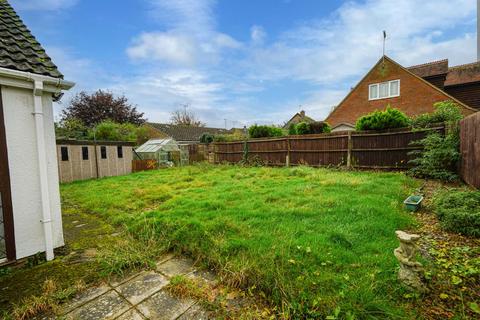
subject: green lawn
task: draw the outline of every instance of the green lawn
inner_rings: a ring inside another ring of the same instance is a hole
[[[62,201],[78,206],[87,212],[103,215],[115,223],[123,224],[140,237],[150,237],[152,232],[165,249],[189,254],[217,270],[226,283],[243,288],[249,288],[272,303],[281,316],[295,318],[310,318],[338,314],[338,318],[412,318],[411,314],[399,302],[403,293],[396,280],[397,264],[392,251],[398,244],[393,231],[411,226],[413,220],[402,208],[402,199],[416,187],[416,182],[399,173],[349,172],[301,167],[295,168],[250,168],[201,165],[138,173],[127,176],[62,185]]]

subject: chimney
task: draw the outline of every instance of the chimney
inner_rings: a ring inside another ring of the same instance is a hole
[[[303,110],[300,111],[300,116],[303,117],[305,117],[305,111]],[[480,1],[480,0],[477,0],[479,1]]]

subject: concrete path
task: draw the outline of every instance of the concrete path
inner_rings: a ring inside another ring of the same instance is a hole
[[[169,256],[159,261],[155,271],[144,271],[120,280],[110,282],[101,286],[89,289],[74,299],[63,308],[60,317],[67,319],[95,320],[100,319],[136,320],[147,319],[177,319],[181,320],[198,319],[209,319],[208,314],[194,301],[190,299],[178,299],[164,289],[174,275],[187,275],[193,277],[198,277],[206,281],[213,281],[214,275],[209,273],[196,271],[192,261],[184,258],[176,258]]]

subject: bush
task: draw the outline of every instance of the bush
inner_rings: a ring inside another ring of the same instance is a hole
[[[381,130],[399,128],[406,127],[410,125],[410,120],[404,113],[397,109],[391,108],[389,106],[383,111],[378,110],[373,112],[358,119],[356,123],[356,130]]]
[[[214,140],[214,136],[212,134],[208,133],[203,133],[200,138],[200,142],[202,143],[206,143],[208,144],[213,142]]]
[[[307,123],[305,122],[301,122],[295,125],[292,124],[289,129],[289,134],[292,135],[316,134],[327,133],[331,132],[331,128],[328,123],[321,121],[314,121],[316,122]]]
[[[480,191],[449,191],[447,192],[443,192],[436,197],[434,202],[435,208],[435,212],[440,221],[442,226],[447,230],[464,234],[469,236],[480,237]]]
[[[303,122],[301,122],[296,125],[296,134],[301,135],[309,134],[310,132],[310,127],[309,123]]]
[[[446,123],[447,125],[456,123],[463,118],[460,107],[455,103],[451,101],[442,101],[434,104],[435,111],[432,113],[426,113],[413,118],[412,121],[412,126],[415,128],[426,128],[434,124],[442,123]]]
[[[114,141],[136,141],[138,132],[144,130],[141,128],[129,123],[120,124],[109,120],[107,120],[98,124],[95,128],[89,131],[89,138],[94,140],[94,136],[97,140]]]
[[[411,155],[418,155],[416,159],[410,161],[411,164],[416,165],[409,172],[416,177],[425,178],[431,178],[449,181],[457,180],[458,176],[456,173],[457,165],[460,158],[459,145],[459,140],[457,136],[451,134],[444,136],[437,132],[429,133],[424,139],[418,141],[414,141],[413,144],[418,144],[423,146],[424,150],[416,150],[409,153]]]
[[[291,135],[295,135],[297,134],[296,125],[297,124],[291,123],[288,129],[288,134]]]
[[[317,121],[310,123],[310,133],[315,134],[327,133],[331,132],[331,128],[329,124],[326,122],[320,121]]]
[[[458,164],[461,155],[459,150],[460,142],[458,121],[463,118],[459,106],[450,101],[445,101],[434,104],[435,112],[421,115],[413,119],[412,125],[417,128],[426,128],[433,124],[446,123],[446,134],[443,136],[436,132],[429,133],[425,138],[419,141],[414,141],[413,144],[421,145],[425,149],[422,151],[414,151],[409,154],[417,155],[416,159],[409,161],[416,166],[410,170],[410,173],[418,177],[439,179],[449,181],[456,180],[458,177],[457,173]]]
[[[250,138],[254,138],[271,137],[283,136],[284,134],[282,129],[277,127],[264,125],[252,125],[248,130]]]

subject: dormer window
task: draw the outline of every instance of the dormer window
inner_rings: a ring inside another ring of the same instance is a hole
[[[374,100],[387,98],[398,97],[400,94],[400,80],[393,80],[385,82],[381,83],[371,84],[369,86],[369,100]]]

